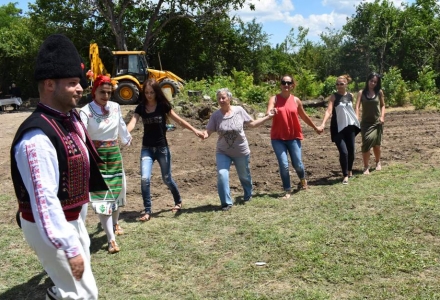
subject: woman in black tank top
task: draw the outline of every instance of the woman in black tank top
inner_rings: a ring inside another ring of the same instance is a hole
[[[351,80],[350,76],[346,75],[343,75],[338,77],[336,82],[337,92],[331,95],[329,99],[328,107],[325,113],[322,124],[320,127],[323,131],[326,121],[331,117],[330,127],[331,139],[337,146],[339,153],[339,159],[343,177],[342,184],[348,184],[348,179],[354,175],[352,171],[355,154],[355,137],[360,131],[360,125],[353,108],[353,95],[347,91],[347,85]]]

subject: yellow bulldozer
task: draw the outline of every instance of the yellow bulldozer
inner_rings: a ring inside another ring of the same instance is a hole
[[[121,104],[134,104],[138,102],[139,92],[141,91],[143,83],[148,79],[154,79],[157,81],[167,97],[173,97],[182,90],[185,82],[182,78],[169,71],[156,70],[148,67],[147,61],[145,55],[145,51],[111,51],[114,58],[114,62],[112,74],[108,73],[99,55],[99,49],[97,43],[91,43],[89,51],[89,56],[91,67],[92,80],[95,80],[98,75],[105,75],[109,76],[114,80],[118,81],[118,86],[116,90],[113,94],[113,100]]]

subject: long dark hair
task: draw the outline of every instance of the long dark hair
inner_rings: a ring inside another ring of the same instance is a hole
[[[367,95],[369,88],[369,82],[372,78],[377,77],[377,83],[374,89],[376,95],[377,94],[380,92],[381,88],[381,75],[375,72],[373,72],[369,74],[366,81],[365,86],[363,90],[363,94]]]
[[[147,100],[145,96],[146,87],[150,85],[155,93],[155,98],[158,105],[162,105],[166,108],[166,112],[172,109],[172,105],[168,99],[167,99],[157,81],[153,79],[148,79],[148,80],[144,82],[140,96],[140,103],[142,103],[145,105],[147,104]]]

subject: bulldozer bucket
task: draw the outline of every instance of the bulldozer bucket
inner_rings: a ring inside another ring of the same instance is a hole
[[[99,55],[99,49],[97,44],[95,43],[91,43],[93,44],[90,44],[89,52],[89,56],[91,67],[90,69],[93,73],[93,81],[100,75],[109,75]]]

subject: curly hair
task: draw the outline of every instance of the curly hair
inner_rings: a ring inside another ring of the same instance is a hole
[[[343,74],[345,75],[341,75],[337,77],[337,81],[338,79],[342,79],[346,81],[348,85],[351,81],[352,83],[352,78],[347,74]]]

